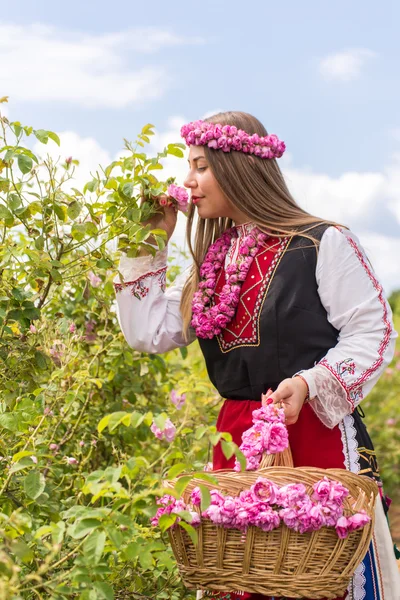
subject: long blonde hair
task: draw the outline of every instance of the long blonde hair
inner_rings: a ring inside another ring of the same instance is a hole
[[[307,238],[317,246],[318,242],[309,231],[319,223],[337,224],[333,222],[325,221],[308,213],[298,205],[290,193],[276,159],[268,160],[236,151],[229,152],[217,151],[204,146],[205,156],[218,184],[230,203],[248,216],[249,221],[256,223],[261,230],[271,232],[277,237],[301,235]],[[188,246],[193,259],[193,266],[183,289],[180,308],[183,319],[183,330],[186,337],[191,317],[191,309],[192,297],[198,286],[200,266],[209,247],[225,230],[233,226],[233,221],[228,217],[203,219],[199,217],[192,245],[192,234],[196,207],[191,204],[188,215],[186,233]],[[247,113],[234,111],[216,114],[204,120],[214,123],[234,125],[250,134],[267,135],[266,129],[258,119]]]

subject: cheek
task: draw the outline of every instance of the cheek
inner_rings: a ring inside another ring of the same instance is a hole
[[[204,194],[208,196],[213,198],[219,204],[224,203],[225,197],[216,180],[210,169],[207,169],[207,171],[204,175],[204,178],[201,184],[201,188]]]

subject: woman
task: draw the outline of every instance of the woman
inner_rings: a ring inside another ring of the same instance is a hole
[[[182,127],[182,134],[189,148],[189,172],[184,185],[190,190],[192,201],[188,215],[187,236],[194,264],[189,275],[182,277],[165,292],[166,250],[132,259],[122,258],[120,268],[124,283],[115,278],[120,324],[128,343],[137,350],[160,353],[185,345],[198,338],[212,382],[224,400],[217,422],[218,431],[229,431],[239,446],[243,431],[250,427],[252,411],[260,405],[261,394],[268,392],[274,401],[284,404],[294,465],[327,468],[343,468],[375,478],[381,487],[374,450],[356,406],[374,385],[393,356],[396,336],[388,303],[357,238],[347,229],[309,214],[298,206],[290,194],[277,163],[285,148],[276,136],[269,136],[261,123],[250,114],[229,111]],[[347,595],[348,600],[393,600],[399,597],[398,575],[384,509],[386,505],[382,493],[382,502],[378,502],[375,533],[368,554],[354,576]],[[176,223],[176,212],[167,206],[151,223],[164,228],[170,238]],[[214,449],[213,468],[233,468],[233,458],[227,461],[218,446]],[[198,216],[193,247],[190,240],[196,211]],[[258,595],[242,594],[239,598],[263,598]]]

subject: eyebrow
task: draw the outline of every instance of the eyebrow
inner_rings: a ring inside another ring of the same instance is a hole
[[[193,160],[193,162],[196,162],[201,159],[206,159],[205,156],[200,155],[196,157]],[[188,158],[188,162],[190,165],[190,161]]]

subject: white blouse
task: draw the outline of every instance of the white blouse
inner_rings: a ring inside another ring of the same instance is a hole
[[[323,423],[331,429],[354,409],[373,387],[394,355],[396,333],[393,326],[392,313],[381,286],[356,236],[347,230],[331,226],[322,235],[315,274],[320,298],[327,313],[328,320],[339,332],[337,344],[329,350],[323,359],[312,368],[301,372],[309,387],[311,406]],[[196,338],[194,331],[190,328],[188,342],[183,339],[180,303],[182,290],[188,271],[177,278],[172,286],[165,289],[165,279],[167,264],[167,247],[153,257],[121,258],[119,271],[114,280],[120,326],[129,345],[137,350],[152,353],[160,353],[189,344]],[[240,239],[255,225],[248,224],[237,227],[238,238],[233,239],[226,260],[226,266],[236,259]]]

